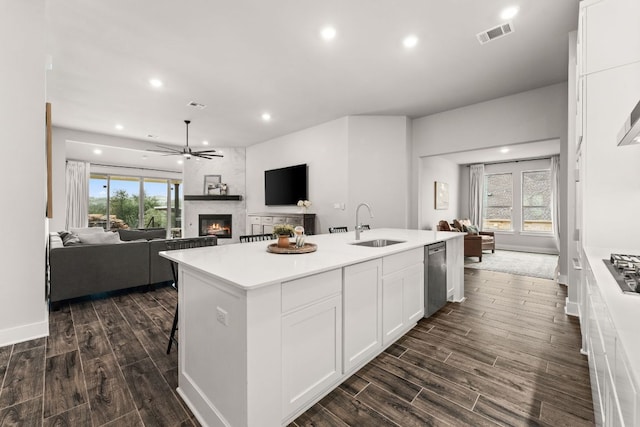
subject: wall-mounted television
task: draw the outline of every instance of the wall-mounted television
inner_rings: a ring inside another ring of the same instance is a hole
[[[270,206],[295,205],[300,200],[308,200],[308,195],[307,164],[301,164],[293,166],[265,171],[265,205]]]

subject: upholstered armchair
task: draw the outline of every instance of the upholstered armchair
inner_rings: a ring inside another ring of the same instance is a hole
[[[482,255],[484,250],[490,250],[495,254],[495,237],[494,232],[482,231],[477,231],[477,228],[472,226],[468,219],[462,220],[455,219],[452,225],[443,220],[438,222],[438,231],[454,231],[465,232],[467,233],[464,238],[464,257],[478,257],[480,263],[482,260]]]

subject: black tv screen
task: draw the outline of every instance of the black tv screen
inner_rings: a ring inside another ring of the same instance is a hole
[[[307,164],[302,164],[293,166],[265,171],[265,205],[295,205],[300,200],[304,200],[308,199],[307,170]]]

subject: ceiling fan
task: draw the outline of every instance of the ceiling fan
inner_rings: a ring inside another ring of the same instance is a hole
[[[157,146],[161,149],[150,149],[146,150],[160,153],[164,153],[164,155],[181,155],[187,159],[190,159],[192,156],[201,158],[210,159],[214,157],[225,157],[221,154],[216,154],[216,150],[212,149],[195,151],[189,146],[189,140],[188,131],[190,120],[184,120],[186,127],[186,145],[180,149],[174,147],[162,145]]]

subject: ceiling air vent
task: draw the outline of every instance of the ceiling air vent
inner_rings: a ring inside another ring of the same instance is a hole
[[[488,42],[512,33],[514,30],[512,22],[508,22],[500,25],[477,34],[477,37],[480,43],[481,44],[485,44]]]
[[[191,101],[186,105],[192,107],[193,107],[197,109],[202,110],[207,107],[206,106],[206,105],[193,101]]]

